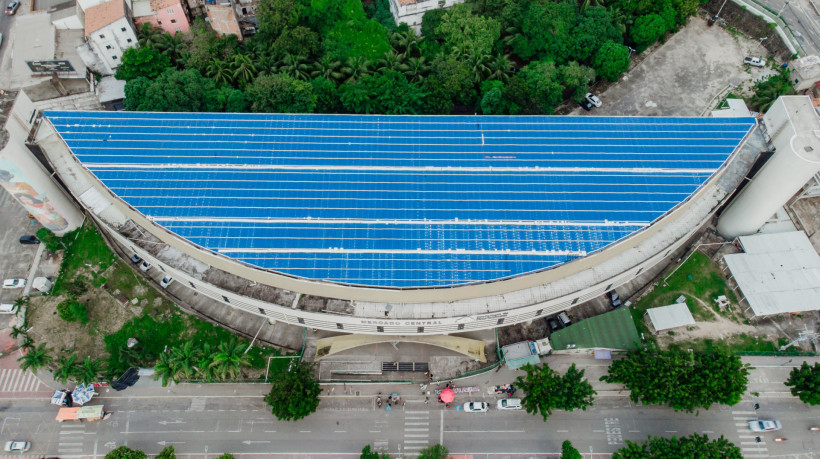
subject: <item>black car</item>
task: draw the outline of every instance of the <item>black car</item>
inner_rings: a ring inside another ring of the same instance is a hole
[[[20,245],[21,244],[31,245],[34,244],[39,244],[40,240],[33,235],[26,235],[19,238]]]
[[[134,253],[130,259],[133,263],[137,264],[141,262],[143,260],[137,255],[135,254]]]
[[[559,330],[562,328],[560,325],[559,321],[554,317],[550,317],[546,319],[547,324],[550,330],[550,332],[554,332]]]
[[[622,302],[620,298],[618,293],[613,290],[607,293],[609,298],[611,306],[614,309],[618,308],[622,306]]]
[[[581,102],[580,103],[581,107],[585,110],[587,111],[591,111],[593,107],[594,107],[592,103],[585,99]]]

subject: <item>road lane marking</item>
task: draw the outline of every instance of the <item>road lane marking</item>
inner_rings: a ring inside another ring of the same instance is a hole
[[[748,426],[748,424],[746,423],[735,423],[736,428],[737,427],[741,427]]]
[[[263,432],[268,433],[276,433],[276,431],[274,430],[266,430]]]
[[[754,411],[732,411],[732,414],[735,415],[753,415],[757,413]]]
[[[739,438],[757,438],[753,435],[739,435]]]
[[[570,431],[566,430],[558,430],[555,432],[562,433],[566,433]]]
[[[714,431],[709,430],[705,430],[701,432],[706,434],[710,433],[714,433]]]
[[[416,443],[429,444],[429,440],[404,440],[404,443]]]
[[[447,433],[522,433],[527,432],[524,430],[446,430]]]
[[[423,434],[405,434],[404,437],[407,438],[409,437],[414,438],[427,438],[428,436],[427,434],[421,435]]]
[[[377,431],[372,430],[368,432],[372,433],[381,433],[381,431]]]
[[[333,432],[335,433],[346,433],[346,431],[338,430],[336,431]]]
[[[743,421],[748,419],[748,417],[737,417],[737,416],[733,418],[736,421]]]
[[[429,425],[429,422],[406,422],[405,425]]]
[[[312,432],[308,430],[306,431],[298,431],[301,433],[308,433]]]
[[[641,431],[637,430],[629,430],[630,433],[638,433]]]
[[[677,433],[677,431],[675,430],[667,430],[664,432],[669,433]]]
[[[416,432],[425,432],[429,431],[429,428],[406,428],[405,431]]]

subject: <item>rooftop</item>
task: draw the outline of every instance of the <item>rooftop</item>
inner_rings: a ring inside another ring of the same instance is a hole
[[[663,118],[291,115],[50,112],[46,114],[74,154],[112,191],[156,223],[202,247],[252,265],[295,276],[349,284],[391,287],[431,287],[483,282],[546,269],[599,250],[643,228],[686,199],[718,169],[755,124],[753,118]]]
[[[553,333],[550,338],[550,342],[554,350],[558,351],[567,350],[569,345],[579,349],[597,348],[631,350],[637,349],[640,338],[631,315],[631,309],[627,307],[622,307],[604,314],[585,319]]]
[[[117,20],[126,16],[125,7],[123,0],[113,0],[88,8],[85,12],[85,35],[88,36],[106,26],[111,24]]]

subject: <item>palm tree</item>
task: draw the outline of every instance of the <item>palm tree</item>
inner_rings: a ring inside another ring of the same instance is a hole
[[[172,64],[177,65],[178,60],[181,56],[183,50],[185,46],[181,34],[176,34],[172,35],[168,33],[162,35],[160,40],[153,46],[171,59]]]
[[[467,60],[473,76],[473,84],[479,84],[491,71],[490,66],[490,62],[492,58],[489,54],[474,54],[469,55]]]
[[[76,375],[78,383],[88,384],[99,380],[99,375],[104,371],[104,361],[97,359],[93,359],[88,355],[77,368]]]
[[[206,69],[206,75],[214,80],[218,83],[232,84],[233,76],[231,68],[225,61],[218,59],[213,59],[208,65]]]
[[[34,343],[33,339],[29,336],[27,335],[23,335],[23,341],[21,345],[22,350],[23,349],[28,349],[32,348]]]
[[[314,78],[323,77],[334,82],[340,81],[345,75],[340,71],[341,66],[341,62],[326,55],[324,55],[320,60],[315,62],[310,76]]]
[[[231,338],[230,341],[220,343],[212,357],[213,361],[210,365],[216,368],[216,373],[219,378],[224,381],[230,376],[230,379],[237,379],[242,367],[249,365],[249,356],[245,353],[246,345]]]
[[[20,369],[24,371],[27,370],[34,372],[39,369],[44,367],[54,359],[50,354],[51,348],[46,348],[46,343],[41,343],[37,348],[29,348],[27,353],[17,360],[20,364]]]
[[[173,365],[169,353],[162,353],[153,368],[154,372],[153,379],[157,380],[161,378],[163,387],[166,387],[169,379],[173,381],[174,371]]]
[[[504,82],[508,81],[515,68],[509,54],[497,53],[488,64],[490,70],[486,77],[489,80],[496,80]]]
[[[233,80],[243,87],[251,82],[255,78],[258,73],[254,63],[250,57],[246,55],[237,53],[234,57],[232,64],[233,73],[232,74]]]
[[[78,370],[76,363],[78,357],[77,354],[71,354],[69,357],[61,356],[57,363],[57,368],[53,373],[54,379],[61,382],[62,384],[66,384],[67,380],[75,375]]]
[[[393,32],[390,37],[390,42],[395,51],[401,54],[405,57],[411,57],[414,53],[418,54],[420,44],[423,40],[423,38],[416,35],[413,31],[408,29],[406,30]]]
[[[214,353],[212,351],[209,343],[204,343],[200,355],[200,359],[196,367],[199,375],[204,381],[212,381],[215,377],[215,368],[212,366]]]
[[[14,300],[14,305],[18,307],[18,309],[29,304],[29,300],[31,299],[27,296],[21,296]]]
[[[138,44],[142,47],[152,48],[162,39],[163,31],[160,29],[155,27],[150,23],[142,23],[137,31],[138,39]]]
[[[285,74],[297,80],[309,80],[311,75],[309,62],[306,56],[300,55],[295,55],[288,53],[277,63],[278,67],[278,73]]]
[[[406,60],[399,68],[405,75],[409,81],[414,83],[422,81],[428,73],[430,66],[428,65],[424,56],[420,57],[412,57]]]
[[[369,74],[370,72],[371,62],[362,56],[349,57],[341,71],[347,78],[343,81],[346,83],[352,83],[360,78]]]
[[[201,356],[201,351],[193,347],[193,341],[186,341],[182,347],[172,348],[170,352],[171,365],[173,372],[173,378],[176,383],[181,379],[192,379],[195,375],[197,371],[196,366]]]
[[[26,334],[25,327],[21,327],[13,326],[11,328],[10,336],[11,338],[16,340],[19,336],[24,336],[25,338]]]
[[[398,70],[400,67],[404,59],[403,55],[398,55],[394,49],[385,53],[384,57],[376,63],[375,70],[378,72],[389,70]]]

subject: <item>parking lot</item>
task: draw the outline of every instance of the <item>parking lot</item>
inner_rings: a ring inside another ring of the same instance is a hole
[[[755,80],[775,72],[773,69],[744,66],[743,59],[748,56],[761,56],[766,59],[766,51],[757,41],[734,35],[717,26],[709,27],[702,18],[692,18],[687,26],[669,39],[666,43],[654,49],[634,68],[619,81],[600,94],[603,105],[588,112],[579,107],[573,110],[572,115],[635,116],[700,116],[708,109],[713,107],[712,100],[732,87],[732,92],[750,88]]]

